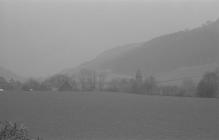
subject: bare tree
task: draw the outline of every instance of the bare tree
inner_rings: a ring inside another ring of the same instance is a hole
[[[197,87],[197,95],[201,97],[216,97],[218,96],[219,80],[218,71],[214,71],[216,72],[207,72],[203,77],[199,83]]]
[[[193,82],[192,78],[187,78],[183,79],[181,86],[182,87],[180,87],[182,92],[182,96],[195,96],[196,85],[194,81]]]
[[[43,86],[44,85],[49,88],[53,90],[53,89],[56,90],[57,89],[58,91],[58,89],[65,81],[69,81],[69,79],[66,75],[58,74],[56,75],[55,75],[47,79],[43,82]]]
[[[101,92],[104,88],[106,77],[107,76],[105,72],[102,72],[98,74],[98,88]]]
[[[87,91],[94,90],[96,87],[96,72],[91,70],[85,69],[81,69],[80,72],[79,76],[79,80],[81,85],[81,89],[84,90],[89,90]]]
[[[149,77],[144,80],[143,87],[143,91],[147,93],[145,94],[152,94],[153,92],[153,90],[154,92],[157,86],[157,83],[155,79],[155,77],[151,76]]]

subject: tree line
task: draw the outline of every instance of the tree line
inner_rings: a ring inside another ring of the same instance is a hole
[[[175,96],[180,96],[203,97],[219,97],[219,67],[214,71],[205,73],[197,84],[191,78],[187,78],[183,79],[181,85],[168,85],[160,84],[160,81],[157,81],[154,76],[144,77],[140,70],[137,70],[135,74],[132,78],[112,78],[110,81],[106,72],[97,72],[92,70],[86,69],[81,69],[77,76],[67,76],[63,74],[58,74],[50,77],[41,82],[34,79],[30,79],[24,82],[16,81],[12,79],[8,81],[2,77],[0,77],[0,89],[9,90],[35,91],[101,91],[120,92],[131,93],[145,95],[152,95]]]

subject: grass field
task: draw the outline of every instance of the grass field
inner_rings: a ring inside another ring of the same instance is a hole
[[[219,99],[185,98],[171,97],[147,96],[136,95],[121,93],[95,93],[47,92],[48,93],[41,92],[21,93],[11,92],[0,95],[0,121],[9,120],[24,123],[31,131],[31,135],[44,137],[45,140],[129,140],[215,140],[219,139]]]

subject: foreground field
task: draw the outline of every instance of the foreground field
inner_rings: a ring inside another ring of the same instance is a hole
[[[0,120],[9,120],[24,123],[31,130],[31,134],[35,136],[41,135],[46,140],[121,140],[216,140],[219,138],[218,134],[219,120],[219,101],[215,99],[187,98],[167,97],[149,96],[145,96],[117,93],[75,93],[65,92],[61,93],[55,92],[41,93],[34,92],[30,93],[8,93],[0,95]]]

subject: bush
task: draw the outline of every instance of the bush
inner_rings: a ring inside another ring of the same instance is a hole
[[[218,95],[219,83],[219,77],[217,72],[209,72],[205,74],[202,79],[199,83],[197,89],[197,95],[200,97],[206,97],[210,98],[219,96]]]
[[[18,127],[17,123],[13,123],[9,121],[4,121],[6,122],[0,122],[0,140],[35,140],[33,139],[28,135],[28,131],[26,127],[23,125],[19,125]],[[39,137],[36,139],[39,140]]]

